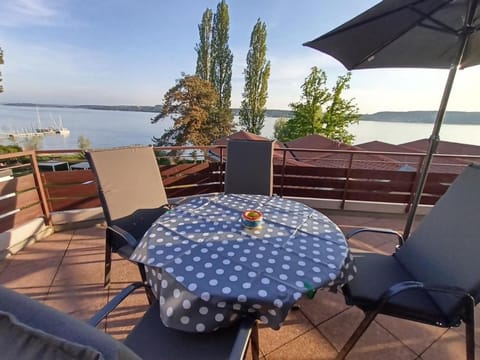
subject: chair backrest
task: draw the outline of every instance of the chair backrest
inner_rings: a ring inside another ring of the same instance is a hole
[[[458,177],[411,235],[406,242],[395,255],[396,257],[413,277],[420,281],[433,286],[441,284],[460,288],[472,294],[478,303],[480,299],[480,272],[478,268],[480,254],[480,165],[470,165]],[[453,316],[461,305],[459,297],[446,296],[432,291],[431,296],[446,315]]]
[[[272,195],[273,191],[273,141],[230,140],[227,145],[227,159],[225,175],[225,193],[249,194]]]
[[[107,222],[109,226],[117,220],[129,217],[137,211],[155,209],[165,206],[168,202],[160,172],[153,149],[149,147],[129,147],[103,150],[87,151],[86,156],[95,175],[100,198]]]

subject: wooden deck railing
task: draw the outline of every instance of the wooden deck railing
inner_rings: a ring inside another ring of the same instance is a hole
[[[274,193],[283,196],[323,199],[331,199],[339,201],[341,210],[348,201],[357,201],[402,204],[406,213],[419,177],[415,170],[422,161],[424,154],[334,150],[276,149],[274,159]],[[47,151],[26,152],[0,155],[0,233],[20,225],[36,217],[42,216],[49,222],[51,212],[88,208],[100,206],[95,182],[91,170],[38,172],[37,157],[62,157],[68,154],[77,161],[82,161],[80,150],[55,150]],[[223,191],[224,161],[225,146],[197,148],[205,153],[209,150],[216,150],[217,160],[165,165],[159,165],[168,197],[180,197],[199,194]],[[431,173],[428,177],[421,204],[433,205],[467,164],[475,160],[479,160],[480,156],[437,155],[435,164],[436,172]],[[166,152],[177,151],[176,159],[178,160],[178,151],[188,151],[194,149],[185,147],[156,148],[161,164],[169,162]],[[391,158],[404,159],[396,165],[407,164],[410,171],[396,170]]]

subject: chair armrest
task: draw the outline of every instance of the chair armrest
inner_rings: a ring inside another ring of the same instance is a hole
[[[365,232],[379,233],[388,235],[392,235],[398,238],[398,246],[402,246],[405,242],[403,236],[398,232],[390,229],[382,228],[357,228],[359,229],[355,229],[345,235],[347,240],[356,235],[357,234]]]
[[[473,308],[475,305],[475,298],[471,294],[464,290],[460,288],[451,286],[439,285],[429,285],[422,282],[416,281],[403,281],[405,282],[400,282],[393,285],[381,295],[379,302],[379,305],[377,309],[379,313],[387,302],[393,297],[405,291],[413,289],[423,289],[427,291],[440,292],[455,295],[464,298],[465,306]]]
[[[134,291],[139,288],[148,286],[141,282],[136,282],[131,284],[125,288],[93,316],[87,323],[93,326],[96,326],[112,311],[128,296]]]
[[[138,242],[136,238],[131,234],[127,231],[116,225],[112,225],[107,227],[107,229],[113,232],[124,239],[126,243],[127,243],[135,249],[138,244]]]

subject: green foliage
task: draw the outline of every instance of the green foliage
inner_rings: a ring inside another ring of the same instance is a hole
[[[360,117],[357,106],[352,99],[348,100],[342,98],[342,92],[350,87],[349,83],[351,78],[351,73],[347,73],[346,75],[338,77],[336,84],[332,91],[331,101],[326,111],[322,120],[324,125],[323,130],[323,134],[329,138],[341,141],[347,144],[352,144],[354,140],[354,135],[348,133],[347,128],[350,124],[358,123]]]
[[[211,42],[211,61],[210,80],[218,95],[218,100],[216,108],[210,115],[210,123],[217,129],[219,136],[225,136],[230,134],[234,128],[233,119],[233,114],[231,110],[231,84],[233,55],[229,47],[229,10],[225,0],[222,0],[217,6],[216,13],[214,13]]]
[[[212,10],[207,8],[203,14],[201,24],[198,26],[200,42],[196,45],[195,50],[197,54],[196,75],[204,80],[210,80],[211,60],[211,44],[212,22],[212,17],[213,15]]]
[[[91,147],[91,141],[86,137],[82,135],[80,135],[77,140],[77,142],[78,148],[84,151],[90,149]]]
[[[259,135],[264,125],[268,86],[268,81],[270,74],[270,63],[266,58],[267,47],[266,42],[267,33],[265,24],[258,19],[251,33],[250,48],[247,55],[247,66],[244,71],[245,81],[243,97],[239,114],[240,118],[240,126],[245,130]]]
[[[331,91],[326,86],[327,77],[324,71],[314,67],[302,86],[302,94],[300,102],[289,104],[293,111],[293,117],[285,122],[277,122],[275,125],[275,137],[280,141],[286,142],[294,139],[312,134],[320,134],[335,140],[350,144],[354,141],[354,136],[347,131],[348,126],[358,122],[360,116],[358,113],[358,107],[354,104],[353,99],[347,100],[342,98],[344,90],[348,89],[351,76],[350,72],[338,78],[336,84]]]
[[[160,138],[153,137],[154,146],[175,145],[181,146],[191,144],[201,146],[210,144],[216,137],[217,132],[214,126],[209,122],[209,115],[215,108],[218,99],[215,90],[212,86],[211,83],[196,76],[182,74],[182,78],[178,79],[175,86],[168,90],[164,97],[162,109],[160,113],[150,120],[153,124],[163,119],[170,118],[174,119],[174,124],[172,128],[166,130]]]
[[[16,145],[0,145],[0,154],[14,153],[18,152],[22,152],[22,148],[20,146]]]
[[[284,139],[288,139],[288,132],[289,130],[286,125],[288,120],[287,118],[281,118],[277,119],[274,124],[274,138],[279,140],[282,141],[289,141],[287,140],[282,140]]]
[[[3,65],[4,64],[3,51],[1,47],[0,48],[0,65]],[[4,92],[3,91],[3,85],[1,85],[2,81],[1,72],[0,73],[0,93]]]
[[[43,137],[41,136],[33,136],[31,137],[26,137],[26,138],[22,140],[22,146],[24,150],[38,150],[42,144],[43,140]]]

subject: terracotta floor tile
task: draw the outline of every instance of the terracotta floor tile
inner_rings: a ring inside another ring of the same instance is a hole
[[[343,295],[339,293],[336,294],[326,290],[319,290],[313,299],[303,297],[298,303],[300,310],[315,326],[325,321],[348,308],[349,307],[345,303]]]
[[[122,340],[126,337],[133,327],[141,318],[143,316],[149,305],[143,288],[139,288],[135,292],[131,294],[112,312],[111,312],[106,321],[107,333],[120,340]],[[108,300],[110,300],[120,292],[124,288],[129,285],[113,283],[109,290]]]
[[[304,334],[272,352],[266,356],[266,360],[319,360],[334,359],[337,353],[335,350],[316,329],[312,329]]]
[[[61,256],[51,256],[53,257],[34,260],[16,260],[14,263],[10,264],[6,270],[0,274],[0,283],[15,290],[27,289],[32,287],[39,288],[48,288],[52,283],[60,265],[62,258]]]
[[[395,318],[389,316],[379,315],[376,320],[379,323],[396,337],[400,340],[417,354],[423,353],[431,344],[439,339],[447,330],[447,329],[411,321]]]
[[[54,284],[51,288],[45,300],[45,304],[72,315],[82,320],[87,320],[91,317],[102,307],[107,303],[107,292],[102,286],[97,283],[92,283],[90,284],[73,285],[71,284]]]
[[[2,260],[0,260],[0,274],[9,266],[12,261],[13,257],[9,257]]]
[[[285,321],[283,326],[278,330],[274,330],[260,323],[259,326],[260,347],[263,353],[267,356],[273,351],[303,334],[312,329],[313,325],[309,321],[300,311],[295,310],[290,312]]]
[[[370,326],[357,343],[347,358],[348,360],[398,359],[414,359],[418,356],[398,340],[387,332],[383,327],[374,322]],[[338,350],[340,350],[363,318],[363,313],[354,307],[343,312],[332,319],[322,324],[317,327],[330,343]]]
[[[466,359],[465,342],[465,338],[456,332],[452,331],[447,331],[443,336],[421,355],[422,360],[462,360]],[[480,355],[480,347],[476,346],[475,351],[475,355],[478,359]]]

